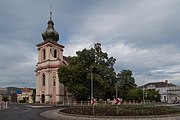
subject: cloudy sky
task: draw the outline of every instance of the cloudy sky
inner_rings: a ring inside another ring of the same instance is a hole
[[[144,83],[169,80],[169,82],[180,85],[180,22],[180,0],[0,0],[0,87],[14,86],[17,87],[35,87],[35,66],[37,62],[37,49],[36,45],[42,41],[41,33],[46,29],[49,18],[49,13],[50,5],[52,5],[53,13],[53,20],[55,24],[55,28],[60,34],[60,39],[59,43],[65,45],[64,56],[70,56],[75,55],[75,52],[84,48],[92,48],[94,43],[100,42],[104,51],[117,59],[115,66],[114,65],[116,72],[120,72],[123,69],[131,69],[136,80],[137,85],[142,85],[144,79]],[[147,75],[151,73],[151,77]]]

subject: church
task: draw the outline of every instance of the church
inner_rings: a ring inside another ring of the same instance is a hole
[[[40,43],[35,46],[37,46],[38,54],[38,61],[37,63],[35,73],[36,71],[36,102],[38,103],[42,103],[57,104],[61,103],[61,104],[68,101],[68,96],[70,96],[71,95],[67,92],[66,91],[67,88],[61,83],[59,83],[58,72],[58,68],[61,66],[66,66],[69,64],[68,63],[63,55],[63,50],[65,46],[62,45],[58,43],[59,39],[59,34],[54,28],[54,23],[52,19],[52,12],[50,12],[50,19],[47,24],[48,25],[47,28],[42,34],[43,41]]]

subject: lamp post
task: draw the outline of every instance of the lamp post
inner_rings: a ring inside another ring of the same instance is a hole
[[[93,77],[92,68],[86,68],[87,71],[90,71],[90,75],[91,85],[91,96],[90,97],[92,101],[93,97]]]
[[[91,82],[91,102],[92,102],[93,98],[93,76],[92,69],[90,69]],[[93,116],[94,114],[94,105],[92,106],[93,108]],[[92,104],[92,103],[91,103],[91,104]]]
[[[116,99],[118,96],[118,87],[116,83]]]
[[[91,69],[90,73],[91,71],[91,99],[93,99],[93,74]]]
[[[143,104],[145,104],[145,100],[144,89],[144,85],[145,77],[150,76],[152,75],[150,74],[148,74],[144,76],[143,79]]]

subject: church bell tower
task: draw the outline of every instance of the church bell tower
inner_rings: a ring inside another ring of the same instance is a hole
[[[54,23],[52,19],[52,12],[50,12],[50,19],[47,24],[48,24],[47,28],[42,34],[43,42],[40,43],[36,45],[38,49],[38,64],[37,62],[35,73],[36,71],[36,102],[41,103],[63,103],[65,98],[65,89],[63,84],[59,83],[58,74],[58,67],[62,65],[68,65],[66,61],[64,60],[63,55],[63,50],[64,46],[58,43],[57,43],[59,39],[59,34],[54,28]]]

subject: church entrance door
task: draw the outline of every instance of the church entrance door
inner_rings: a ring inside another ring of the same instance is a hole
[[[45,103],[45,95],[43,93],[41,97],[42,99],[42,101],[40,102]]]

